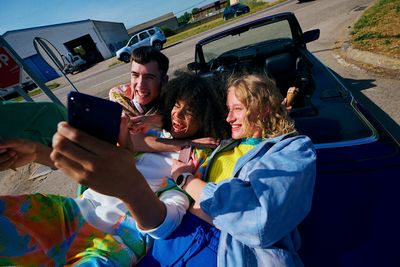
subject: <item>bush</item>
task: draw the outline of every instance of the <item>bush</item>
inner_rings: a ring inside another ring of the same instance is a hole
[[[166,37],[169,37],[175,34],[175,32],[169,28],[167,27],[161,27],[161,29]]]

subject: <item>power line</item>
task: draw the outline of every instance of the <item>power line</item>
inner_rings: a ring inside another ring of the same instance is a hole
[[[186,11],[190,9],[194,9],[192,8],[196,7],[202,3],[209,1],[210,0],[205,0],[201,1],[189,7],[177,12],[176,15],[177,15]]]

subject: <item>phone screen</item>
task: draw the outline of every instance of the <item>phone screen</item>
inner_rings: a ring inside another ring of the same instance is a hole
[[[121,119],[122,109],[121,105],[111,101],[97,97],[73,91],[68,94],[68,121],[70,125],[100,139],[113,144],[117,144]]]

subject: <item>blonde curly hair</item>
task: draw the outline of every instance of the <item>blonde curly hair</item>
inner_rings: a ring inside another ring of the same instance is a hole
[[[282,103],[283,98],[276,86],[273,80],[261,75],[250,74],[231,78],[228,82],[228,91],[233,90],[238,100],[243,103],[247,110],[245,119],[243,123],[245,128],[251,130],[255,126],[262,130],[262,138],[271,138],[295,131],[294,121],[290,118],[286,109]],[[251,136],[252,132],[246,132],[247,136]]]

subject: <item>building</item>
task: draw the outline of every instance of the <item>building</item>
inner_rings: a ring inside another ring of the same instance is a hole
[[[216,1],[214,2],[196,9],[192,14],[193,18],[193,22],[195,22],[203,20],[208,18],[209,17],[214,17],[219,15],[229,3],[229,1],[225,0],[219,0],[221,1]]]
[[[73,55],[80,55],[82,59],[86,60],[87,64],[91,65],[112,57],[115,55],[115,51],[124,46],[129,38],[127,31],[123,23],[101,21],[97,21],[88,19],[74,22],[51,25],[11,31],[4,33],[3,37],[25,62],[41,79],[44,83],[58,77],[58,73],[49,66],[37,53],[33,45],[33,39],[36,37],[44,38],[54,45],[54,46],[61,54],[66,56],[69,52]]]
[[[130,37],[131,36],[140,31],[156,26],[162,28],[164,27],[174,31],[175,30],[179,28],[178,22],[176,16],[172,13],[174,12],[169,12],[169,13],[146,22],[136,25],[135,26],[128,29],[128,33]]]

